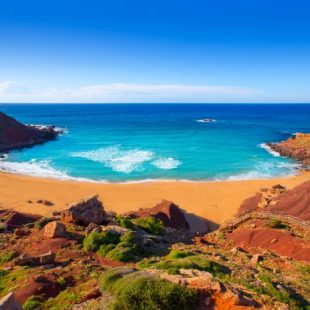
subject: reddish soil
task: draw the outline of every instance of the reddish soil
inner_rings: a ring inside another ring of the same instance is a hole
[[[262,198],[262,194],[261,193],[257,193],[256,195],[246,199],[243,201],[238,211],[237,216],[239,216],[245,213],[250,211],[254,211],[256,209]]]
[[[277,212],[291,215],[310,222],[310,181],[308,181],[290,190],[285,192],[279,196],[279,200],[277,204],[273,207],[268,208],[268,210],[272,210]]]
[[[310,245],[309,243],[291,235],[290,233],[274,229],[257,229],[253,230],[236,231],[232,233],[227,235],[228,240],[232,240],[236,245],[248,251],[263,249],[271,250],[280,254],[284,256],[287,256],[298,260],[310,262]]]
[[[29,279],[28,284],[26,287],[19,288],[14,291],[15,298],[22,304],[30,297],[32,296],[36,296],[40,295],[43,299],[47,299],[51,297],[56,297],[65,287],[61,285],[54,279],[49,278],[46,276],[42,276],[38,277]]]

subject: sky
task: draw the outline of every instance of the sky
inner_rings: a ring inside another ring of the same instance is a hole
[[[243,103],[260,102],[310,102],[310,0],[193,0],[189,1],[179,0],[109,0],[0,0],[0,102],[59,103],[75,102],[79,103],[172,102],[188,103],[193,102],[239,102]]]

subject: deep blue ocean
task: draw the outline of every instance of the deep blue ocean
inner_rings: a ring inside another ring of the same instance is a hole
[[[54,125],[64,129],[65,133],[56,140],[24,150],[11,152],[6,159],[0,161],[0,170],[33,175],[66,179],[73,178],[117,182],[156,179],[207,180],[267,178],[275,176],[294,174],[298,168],[298,163],[269,151],[264,144],[269,141],[279,141],[287,138],[297,132],[310,132],[310,104],[299,104],[248,104],[95,104],[32,105],[20,104],[1,104],[0,110],[27,124],[37,124]],[[206,123],[198,121],[205,118],[212,118],[216,122]]]

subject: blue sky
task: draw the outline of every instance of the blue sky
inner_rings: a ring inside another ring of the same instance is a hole
[[[66,0],[0,0],[0,102],[310,102],[310,0],[265,0],[179,1],[169,0],[144,1]]]

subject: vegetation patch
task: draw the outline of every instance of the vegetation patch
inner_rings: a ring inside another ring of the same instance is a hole
[[[43,300],[41,296],[32,296],[28,298],[23,305],[23,309],[26,310],[30,310],[39,309],[41,305]]]
[[[273,219],[275,220],[270,220],[268,224],[268,227],[278,229],[286,229],[290,227],[279,220],[277,220]]]
[[[129,217],[125,217],[120,215],[116,215],[116,220],[118,224],[122,227],[129,229],[133,229],[134,227],[134,225],[132,221]]]
[[[12,260],[16,257],[16,252],[12,251],[6,251],[8,252],[1,253],[0,259],[0,263],[6,263]]]
[[[203,271],[207,271],[220,278],[224,276],[230,272],[228,268],[216,262],[209,260],[206,256],[196,255],[192,255],[194,256],[189,256],[181,258],[171,259],[167,257],[159,261],[154,261],[154,259],[144,260],[138,264],[138,268],[148,268],[152,267],[158,269],[166,270],[170,274],[178,274],[180,269],[195,269]]]
[[[171,250],[171,251],[167,256],[168,259],[175,259],[184,258],[186,257],[196,255],[191,252],[187,251],[175,250]]]
[[[112,244],[116,245],[120,240],[120,236],[116,234],[114,234],[108,231],[104,232],[92,232],[85,238],[83,242],[83,246],[86,251],[90,251],[95,252],[99,250],[101,245],[107,245]]]
[[[187,310],[194,309],[197,302],[198,294],[195,290],[190,289],[186,287],[177,285],[167,281],[149,275],[143,272],[132,272],[132,270],[116,268],[111,270],[104,274],[101,280],[101,289],[104,291],[108,291],[114,295],[114,301],[111,308],[115,310],[164,310],[168,309],[173,310]]]
[[[133,220],[133,223],[141,228],[147,232],[154,235],[161,235],[163,234],[165,230],[163,225],[161,221],[159,219],[152,217],[149,217],[145,218],[138,218]]]
[[[55,219],[51,218],[44,217],[40,219],[34,223],[34,227],[38,229],[42,229],[44,226],[50,222],[55,221],[53,220]],[[30,224],[32,224],[31,222]]]

